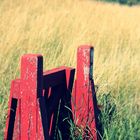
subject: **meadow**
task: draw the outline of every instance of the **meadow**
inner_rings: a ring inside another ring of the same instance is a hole
[[[10,81],[15,78],[20,76],[20,59],[23,54],[28,53],[38,53],[44,55],[44,69],[49,69],[63,65],[75,67],[76,65],[76,51],[78,46],[84,44],[90,44],[94,46],[94,77],[95,83],[98,87],[97,95],[99,104],[102,104],[102,112],[100,120],[102,123],[102,128],[103,132],[102,139],[109,140],[140,140],[140,6],[135,6],[131,7],[125,6],[121,6],[118,4],[111,4],[89,0],[52,0],[48,1],[42,0],[19,0],[0,0],[0,139],[3,139],[3,131],[5,127],[5,123],[10,86]]]

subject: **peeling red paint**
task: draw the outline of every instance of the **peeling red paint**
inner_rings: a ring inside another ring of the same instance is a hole
[[[90,136],[91,139],[97,140],[96,124],[95,119],[95,114],[93,98],[94,94],[95,94],[92,88],[93,85],[91,85],[93,80],[92,75],[93,67],[93,63],[92,59],[93,55],[93,47],[91,46],[85,45],[78,47],[77,58],[77,64],[76,73],[77,71],[76,77],[75,88],[73,92],[74,104],[73,108],[75,115],[75,123],[79,126],[85,129],[87,125],[90,129],[90,131],[93,133]],[[88,135],[90,134],[85,134]],[[94,138],[91,138],[92,137]]]

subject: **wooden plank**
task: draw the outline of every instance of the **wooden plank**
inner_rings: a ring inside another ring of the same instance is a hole
[[[61,84],[65,82],[65,78],[64,80],[65,76],[65,69],[63,66],[55,69],[54,69],[44,72],[43,77],[43,88],[46,88],[56,86]]]
[[[45,83],[44,90],[45,88],[45,92],[46,106],[48,115],[49,129],[50,139],[57,139],[58,129],[62,134],[62,138],[65,139],[67,138],[68,139],[70,132],[70,125],[68,119],[70,120],[71,119],[72,121],[72,112],[70,111],[71,107],[71,93],[74,79],[74,75],[75,69],[68,67],[63,66],[58,68],[45,72],[47,73],[44,73],[45,80],[42,81]],[[64,118],[65,120],[67,117],[67,121],[63,122]],[[66,107],[67,105],[67,109]],[[46,95],[47,94],[49,95]]]
[[[72,139],[70,138],[71,136],[71,126],[73,122],[73,117],[71,103],[71,96],[72,96],[71,94],[73,86],[74,77],[75,71],[75,69],[67,67],[65,67],[66,71],[66,82],[67,83],[63,84],[63,87],[61,93],[62,93],[61,102],[60,108],[59,119],[58,124],[60,132],[61,130],[62,135],[62,139]]]
[[[38,135],[39,133],[38,140],[46,139],[44,140],[50,140],[49,134],[49,130],[48,126],[49,128],[47,112],[48,109],[46,108],[45,99],[46,98],[42,97],[38,99],[38,103],[39,103],[41,118],[39,115],[40,118],[38,118],[38,126],[39,124],[38,131]],[[43,130],[41,126],[43,125]],[[44,139],[42,136],[43,133]]]
[[[65,100],[65,104],[67,107],[67,109],[68,115],[71,120],[69,121],[73,122],[73,118],[72,107],[72,101],[70,100],[72,100],[71,96],[72,98],[72,94],[74,79],[75,73],[75,69],[67,67],[66,68],[66,79],[67,91],[65,97],[64,95]]]

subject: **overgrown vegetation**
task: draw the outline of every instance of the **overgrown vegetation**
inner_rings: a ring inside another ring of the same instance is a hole
[[[103,139],[110,140],[140,140],[140,89],[140,44],[140,6],[133,7],[121,6],[117,4],[106,3],[102,3],[88,0],[84,1],[78,0],[51,0],[47,1],[41,0],[28,1],[24,0],[6,0],[4,1],[0,1],[0,139],[3,139],[3,131],[5,127],[5,122],[9,95],[10,83],[11,80],[20,76],[19,72],[20,66],[20,57],[26,53],[41,53],[44,57],[44,68],[47,69],[53,68],[61,65],[65,65],[75,67],[76,63],[76,54],[77,46],[83,44],[90,44],[95,45],[94,66],[94,76],[95,84],[99,86],[97,93],[98,101],[102,106],[101,118],[103,134]]]

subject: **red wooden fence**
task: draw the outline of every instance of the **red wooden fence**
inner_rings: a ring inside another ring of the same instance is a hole
[[[93,47],[85,45],[78,48],[77,59],[76,78],[74,88],[73,87],[75,69],[63,66],[58,68],[43,72],[43,57],[40,55],[34,55],[32,54],[24,55],[21,60],[21,74],[20,79],[12,80],[9,101],[8,108],[9,106],[8,113],[6,123],[6,127],[4,137],[5,140],[30,140],[28,139],[35,140],[57,140],[60,133],[63,140],[71,139],[70,136],[70,130],[71,124],[69,123],[74,121],[76,125],[80,127],[84,130],[83,135],[83,139],[92,139],[97,140],[97,105],[96,96],[94,88],[94,82],[92,77],[93,73]]]

